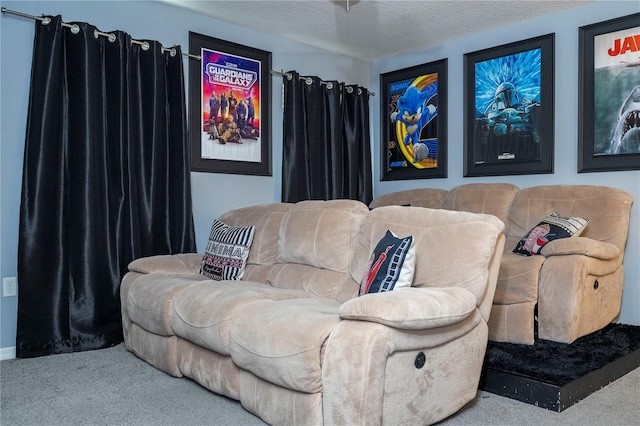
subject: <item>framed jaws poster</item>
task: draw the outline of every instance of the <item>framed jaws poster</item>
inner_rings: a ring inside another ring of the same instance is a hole
[[[270,83],[268,78],[271,67],[271,53],[199,34],[190,32],[190,54],[200,58],[191,60],[189,69],[190,127],[192,148],[191,169],[197,171],[271,176],[271,169],[270,110]]]
[[[631,15],[579,28],[579,135],[578,172],[591,172],[640,169],[640,13]]]

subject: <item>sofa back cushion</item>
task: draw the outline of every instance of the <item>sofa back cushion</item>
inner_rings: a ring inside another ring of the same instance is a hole
[[[505,183],[474,183],[461,185],[453,188],[447,192],[442,201],[441,208],[449,210],[462,211],[477,213],[491,214],[499,218],[500,220],[505,221],[507,217],[511,203],[519,188],[513,184]]]
[[[447,191],[443,189],[431,188],[419,188],[415,189],[410,189],[381,195],[373,199],[369,206],[371,209],[379,207],[392,205],[421,207],[434,208],[440,208],[443,199],[447,193]]]
[[[354,280],[360,282],[368,263],[369,257],[375,246],[388,229],[400,237],[413,236],[416,253],[415,273],[413,283],[413,287],[462,287],[472,292],[481,304],[488,286],[489,267],[505,224],[493,215],[414,207],[386,206],[373,209],[363,222],[357,237],[358,244],[351,264],[350,271]]]
[[[588,185],[547,185],[520,189],[512,202],[507,219],[505,231],[507,241],[504,252],[513,250],[515,244],[545,217],[555,211],[561,216],[586,218],[590,221],[580,236],[614,244],[623,252],[627,240],[631,208],[633,198],[628,192],[609,187]]]
[[[363,218],[367,215],[368,209],[366,205],[358,201],[348,200],[333,200],[327,201],[313,200],[299,202],[292,206],[283,218],[280,228],[278,247],[277,263],[296,263],[346,273],[355,235]]]
[[[219,220],[233,227],[254,225],[255,229],[254,235],[248,258],[244,279],[264,282],[270,266],[276,263],[279,233],[282,219],[293,205],[288,203],[270,203],[239,208],[230,211],[222,215]]]
[[[369,211],[367,206],[359,201],[349,200],[332,200],[328,201],[315,200],[297,202],[283,217],[279,233],[277,263],[305,265],[311,269],[298,276],[289,269],[278,270],[279,278],[274,278],[274,273],[269,276],[272,285],[285,288],[299,288],[303,284],[317,289],[314,293],[319,294],[317,287],[324,281],[328,292],[333,293],[342,291],[333,287],[344,280],[348,273],[349,262],[354,249],[354,241],[362,221]],[[328,273],[324,280],[320,276],[310,277],[315,274],[322,274],[323,271],[332,271],[340,274]]]

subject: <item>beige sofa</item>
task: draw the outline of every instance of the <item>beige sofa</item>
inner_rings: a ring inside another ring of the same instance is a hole
[[[319,424],[342,425],[409,424],[430,424],[453,414],[475,397],[487,343],[488,321],[504,243],[503,222],[490,215],[409,207],[385,207],[371,211],[361,202],[342,200],[260,205],[233,210],[219,219],[231,226],[257,226],[245,274],[241,281],[212,281],[197,273],[203,255],[189,254],[143,258],[132,262],[121,286],[122,316],[126,348],[169,375],[189,377],[212,391],[240,401],[244,408],[271,424],[286,425]],[[375,245],[388,229],[400,236],[413,235],[416,248],[416,264],[412,287],[357,297],[359,285]]]
[[[600,329],[616,319],[620,311],[623,286],[623,257],[629,230],[629,220],[633,198],[628,192],[608,187],[584,185],[547,185],[520,189],[515,185],[503,183],[464,184],[449,190],[426,188],[408,190],[382,195],[372,201],[371,208],[389,205],[406,205],[493,214],[504,221],[506,240],[490,322],[489,340],[516,343],[533,344],[537,316],[538,338],[570,344],[580,337]],[[552,241],[543,247],[541,255],[528,257],[513,253],[516,244],[547,215],[554,211],[564,216],[584,217],[590,220],[581,236]]]

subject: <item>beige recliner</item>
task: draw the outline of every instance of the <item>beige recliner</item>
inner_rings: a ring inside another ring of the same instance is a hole
[[[600,329],[616,319],[620,310],[624,276],[623,271],[624,250],[628,236],[632,197],[628,192],[609,187],[588,185],[547,185],[521,189],[509,183],[476,183],[457,186],[448,191],[432,188],[413,189],[382,195],[373,200],[370,207],[395,204],[492,214],[505,222],[506,242],[489,324],[489,340],[533,344],[537,310],[538,338],[570,344],[580,337]],[[542,250],[540,255],[529,257],[512,253],[518,242],[543,219],[554,211],[561,215],[588,218],[590,222],[580,236],[550,242]]]
[[[624,278],[623,267],[624,250],[628,236],[632,196],[624,191],[608,187],[585,185],[549,185],[521,189],[514,195],[505,224],[506,243],[490,323],[490,340],[520,343],[534,343],[534,312],[537,304],[538,338],[570,344],[580,337],[600,329],[615,320],[620,311]],[[528,257],[511,252],[521,238],[542,219],[553,211],[563,216],[583,217],[590,220],[581,236],[551,241],[541,249],[541,255]]]

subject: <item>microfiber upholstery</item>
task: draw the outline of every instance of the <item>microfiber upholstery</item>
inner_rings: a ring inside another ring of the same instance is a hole
[[[360,247],[353,259],[351,271],[356,281],[360,281],[367,266],[369,255],[388,228],[398,235],[413,235],[415,248],[419,258],[415,266],[413,287],[464,287],[475,295],[477,301],[483,300],[487,279],[488,269],[479,267],[488,263],[494,253],[496,241],[489,243],[480,239],[475,239],[470,236],[499,232],[504,228],[504,224],[496,217],[488,215],[471,216],[466,212],[428,209],[417,207],[387,206],[374,209],[363,221],[358,242]],[[434,241],[441,241],[444,245],[434,244]]]
[[[268,299],[283,299],[301,297],[307,297],[306,293],[291,290],[285,291],[275,289],[258,283],[239,281],[240,282],[230,281],[214,282],[209,280],[200,282],[186,288],[176,297],[171,323],[176,335],[211,350],[224,355],[229,355],[229,332],[230,322],[237,311],[253,301]],[[245,315],[252,317],[251,312],[243,311]]]
[[[136,285],[131,287],[123,304],[123,309],[126,309],[129,319],[141,327],[155,334],[162,336],[170,336],[174,334],[171,322],[175,300],[184,288],[201,280],[196,276],[175,276],[157,273],[144,274],[138,279]]]
[[[239,312],[232,318],[230,331],[231,349],[231,356],[235,364],[262,379],[288,389],[309,393],[316,393],[322,391],[321,369],[322,363],[323,345],[333,328],[340,322],[339,303],[331,300],[318,298],[314,299],[280,300],[281,301],[268,300],[257,301],[244,305],[243,312]],[[275,332],[265,333],[265,323]]]
[[[349,261],[347,253],[351,252],[359,225],[368,210],[364,204],[349,200],[334,200],[323,202],[304,201],[295,204],[284,217],[280,229],[280,236],[278,248],[278,263],[287,263],[302,264],[324,269],[340,272],[347,272]]]
[[[545,185],[521,188],[509,183],[475,183],[457,186],[443,193],[441,204],[428,207],[494,215],[505,223],[505,241],[496,290],[489,321],[489,338],[494,341],[533,345],[536,324],[539,339],[569,344],[580,337],[600,329],[615,319],[620,312],[624,272],[624,252],[629,233],[629,223],[633,201],[631,194],[616,188],[594,185]],[[583,218],[589,222],[579,235],[550,241],[530,258],[512,253],[522,238],[553,211],[562,217]],[[372,201],[371,208],[384,204],[413,205],[413,196],[419,204],[426,194],[443,191],[430,188],[418,188],[413,190],[381,195]]]
[[[548,185],[521,189],[514,198],[506,222],[505,234],[509,237],[521,238],[542,219],[549,213],[554,211],[563,216],[568,217],[574,216],[588,218],[590,222],[581,235],[593,240],[613,244],[623,252],[626,245],[632,203],[633,199],[629,193],[615,188],[589,185]]]
[[[417,188],[414,189],[399,191],[381,195],[373,199],[369,206],[371,209],[384,206],[407,206],[433,208],[440,208],[447,191],[443,189],[431,188]]]
[[[503,222],[493,215],[410,206],[383,206],[370,210],[366,204],[352,200],[312,200],[293,204],[273,203],[235,209],[220,216],[219,220],[233,227],[256,227],[245,273],[240,280],[212,280],[198,273],[200,255],[154,256],[133,261],[121,284],[123,334],[126,347],[140,358],[173,376],[190,378],[213,392],[239,400],[244,408],[269,424],[427,424],[438,422],[472,401],[476,394],[488,337],[488,322],[504,246]],[[365,272],[372,250],[388,229],[400,236],[413,235],[415,247],[415,275],[409,287],[358,297],[359,284]],[[416,367],[416,358],[426,362]]]
[[[294,204],[284,203],[273,203],[268,204],[245,207],[232,210],[220,216],[220,220],[230,226],[236,227],[253,225],[256,228],[251,248],[247,262],[248,265],[270,265],[275,263],[277,255],[277,244],[279,236],[280,224],[284,216],[291,208]]]
[[[331,270],[300,264],[285,263],[274,265],[267,277],[266,282],[270,285],[277,288],[286,288],[304,291],[312,295],[320,297],[333,299],[340,302],[343,302],[352,298],[358,293],[358,284],[348,274]]]
[[[506,219],[512,201],[519,188],[515,185],[506,183],[484,184],[475,183],[462,185],[453,188],[447,192],[442,201],[441,208],[451,210],[491,214],[497,217],[503,221]]]

